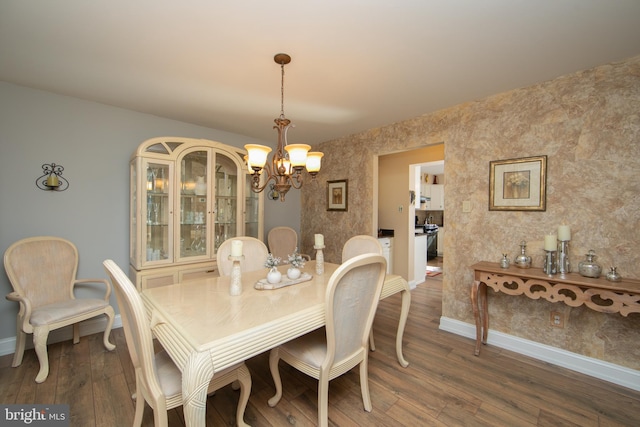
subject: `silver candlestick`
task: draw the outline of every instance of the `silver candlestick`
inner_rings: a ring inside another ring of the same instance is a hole
[[[324,245],[316,246],[314,244],[314,249],[316,249],[316,274],[320,275],[324,273],[324,261],[323,250],[325,247]]]
[[[244,255],[236,256],[229,255],[228,259],[233,262],[230,279],[231,279],[230,283],[229,294],[232,296],[239,296],[242,292],[241,272],[240,261],[244,259]]]
[[[570,266],[568,246],[570,242],[567,240],[558,240],[558,250],[557,269],[559,273],[563,275],[571,272]]]
[[[546,274],[551,275],[557,273],[557,257],[556,259],[557,252],[553,251],[545,250],[546,255],[545,257],[545,261],[543,266],[543,270]]]

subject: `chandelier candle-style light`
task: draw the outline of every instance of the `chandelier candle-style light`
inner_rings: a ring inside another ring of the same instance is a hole
[[[293,124],[284,116],[284,65],[290,63],[292,57],[283,53],[274,55],[274,61],[281,66],[281,115],[273,121],[277,124],[273,127],[278,131],[278,144],[270,163],[267,163],[267,156],[273,150],[269,147],[256,144],[248,144],[244,146],[248,153],[247,164],[252,173],[252,191],[258,193],[264,190],[270,181],[274,181],[274,190],[278,192],[281,201],[285,201],[285,196],[291,187],[298,189],[302,188],[303,180],[302,171],[305,167],[314,180],[320,169],[323,152],[308,152],[312,148],[306,144],[287,144],[287,131]],[[261,186],[260,180],[263,170],[267,175]]]

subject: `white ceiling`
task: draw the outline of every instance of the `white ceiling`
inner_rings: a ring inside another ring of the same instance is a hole
[[[0,0],[0,80],[255,137],[276,143],[272,120],[280,114],[280,67],[273,62],[274,53],[287,52],[294,59],[285,69],[285,113],[297,127],[289,132],[289,141],[315,143],[429,113],[450,106],[640,54],[640,0],[386,0],[250,0],[228,1],[198,0],[62,0],[50,1]]]

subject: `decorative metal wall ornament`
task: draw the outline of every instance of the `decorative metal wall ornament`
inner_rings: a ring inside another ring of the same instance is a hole
[[[280,198],[280,194],[276,188],[275,184],[270,184],[269,190],[267,194],[267,195],[270,200],[277,200]]]
[[[64,168],[62,165],[58,165],[54,163],[44,164],[42,166],[43,175],[36,179],[36,185],[39,189],[47,191],[65,191],[69,186],[69,181],[61,175]]]

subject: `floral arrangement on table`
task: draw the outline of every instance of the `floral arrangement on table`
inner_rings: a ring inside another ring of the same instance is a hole
[[[281,282],[281,273],[277,270],[277,266],[281,263],[281,257],[274,257],[272,253],[269,253],[265,262],[264,266],[270,269],[267,275],[267,281],[272,284],[275,284]]]
[[[304,267],[305,262],[303,257],[298,253],[298,248],[296,247],[293,254],[288,255],[288,261],[291,266],[295,268],[300,268]]]
[[[269,253],[265,262],[265,267],[272,269],[276,267],[280,264],[282,258],[278,257],[274,257],[272,253]]]
[[[298,253],[298,249],[297,246],[292,254],[288,255],[288,262],[290,266],[287,272],[287,277],[294,280],[299,278],[301,274],[300,268],[304,266],[305,262],[303,257]]]

